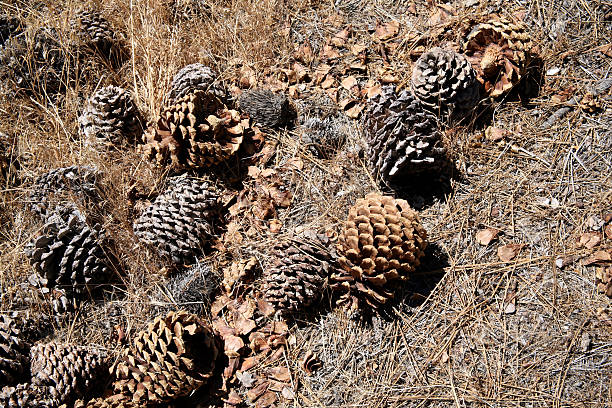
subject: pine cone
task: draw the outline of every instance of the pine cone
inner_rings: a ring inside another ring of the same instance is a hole
[[[602,293],[611,298],[612,298],[612,266],[606,266],[604,267],[598,267],[596,270],[596,283],[598,292]]]
[[[94,285],[102,283],[108,280],[110,273],[107,258],[101,246],[104,235],[102,228],[97,224],[92,227],[88,226],[81,214],[75,210],[67,210],[67,214],[55,213],[42,228],[42,234],[25,250],[35,270],[39,275],[42,285],[48,288],[52,288],[56,286],[67,287],[70,293],[81,294],[91,289]]]
[[[533,45],[525,23],[514,23],[504,18],[494,15],[488,22],[478,24],[468,35],[463,47],[468,58],[477,72],[479,81],[484,84],[485,91],[492,97],[498,97],[510,91],[522,78],[531,62]]]
[[[325,288],[326,278],[336,271],[338,267],[334,252],[330,251],[331,244],[328,237],[309,230],[296,237],[277,243],[272,250],[274,259],[272,266],[264,271],[265,284],[264,288],[265,298],[268,303],[272,304],[275,309],[284,313],[296,312],[310,306],[319,300]]]
[[[310,151],[314,156],[319,158],[330,159],[337,150],[346,142],[349,126],[346,122],[346,115],[341,116],[328,116],[322,119],[318,117],[313,117],[307,118],[301,126],[303,131],[302,136],[302,143],[306,145]]]
[[[104,384],[108,368],[101,353],[88,348],[69,345],[61,345],[57,343],[49,343],[33,346],[30,353],[31,359],[32,381],[33,386],[49,387],[50,397],[62,403],[71,403],[77,398],[81,398],[99,390],[95,388]]]
[[[204,0],[171,0],[170,9],[175,22],[180,20],[187,21],[196,18],[202,18],[206,16],[210,16],[212,12],[211,6]]]
[[[197,262],[185,271],[180,273],[173,277],[165,284],[163,289],[156,294],[155,300],[168,305],[157,309],[166,312],[171,308],[176,309],[177,306],[181,309],[197,315],[202,315],[205,311],[205,306],[210,305],[213,291],[218,288],[220,282],[220,278],[214,274],[209,265]]]
[[[71,55],[62,48],[57,31],[53,29],[44,28],[32,33],[22,36],[14,37],[5,42],[0,53],[0,81],[12,82],[17,90],[30,94],[55,96],[65,89],[67,83],[73,80],[74,70],[64,70],[64,64],[71,64]]]
[[[165,109],[157,120],[156,125],[149,128],[143,138],[145,145],[141,149],[149,160],[155,161],[161,165],[170,165],[176,169],[213,166],[231,158],[238,150],[245,135],[252,131],[249,120],[243,119],[237,111],[228,109],[219,99],[212,94],[197,90],[178,100],[176,104]]]
[[[217,82],[217,75],[213,72],[211,68],[200,63],[195,63],[186,66],[179,70],[172,80],[170,92],[168,94],[167,99],[169,105],[177,104],[180,99],[197,90],[201,90],[206,92],[211,93],[224,103],[229,103],[229,95],[224,87]]]
[[[86,403],[82,400],[77,400],[72,408],[137,408],[143,405],[132,402],[127,396],[120,394],[105,398],[97,398],[90,400]]]
[[[96,143],[115,145],[120,145],[125,141],[130,144],[139,139],[142,133],[142,128],[140,122],[140,115],[128,92],[119,87],[111,86],[100,89],[92,95],[78,120],[81,132],[86,137]]]
[[[244,91],[238,99],[238,103],[239,109],[247,113],[256,125],[260,125],[270,128],[279,128],[290,124],[294,113],[287,97],[283,94],[276,94],[269,90],[259,89]]]
[[[28,375],[29,360],[28,356],[30,345],[24,341],[16,322],[12,318],[7,315],[2,314],[0,317],[0,384],[7,385],[17,383]]]
[[[171,401],[176,398],[188,395],[198,389],[212,376],[218,351],[212,331],[197,316],[183,311],[168,313],[167,317],[157,317],[154,322],[150,323],[147,329],[137,334],[131,347],[124,350],[119,361],[110,370],[116,379],[113,386],[116,393],[128,396],[136,403],[142,402],[158,404]]]
[[[419,222],[417,213],[403,200],[372,193],[361,199],[350,209],[347,222],[340,238],[341,255],[339,262],[343,270],[330,278],[332,289],[341,292],[340,303],[351,300],[355,302],[356,297],[375,309],[384,304],[393,296],[395,283],[406,280],[418,265],[427,245],[425,231]]]
[[[91,10],[78,12],[75,19],[78,23],[77,33],[81,41],[97,51],[102,55],[108,58],[111,56],[111,51],[116,42],[116,36],[109,23],[99,12]]]
[[[203,243],[211,238],[214,230],[213,224],[218,217],[216,194],[210,189],[208,183],[182,177],[171,178],[167,191],[160,195],[155,200],[134,223],[134,231],[141,242],[156,249],[161,256],[169,259],[175,264],[190,263],[201,253]]]
[[[65,192],[70,192],[82,199],[90,199],[93,201],[99,201],[98,188],[98,178],[100,174],[97,169],[85,166],[70,166],[68,167],[54,169],[40,176],[33,185],[29,197],[32,211],[38,214],[42,220],[46,220],[53,212],[54,206],[51,205],[50,199],[53,194]]]
[[[435,117],[424,110],[418,100],[413,97],[406,89],[397,95],[393,86],[384,86],[381,94],[371,99],[366,122],[368,148],[367,152],[371,169],[386,183],[426,172],[438,171],[447,164],[445,154]]]
[[[19,33],[21,30],[21,24],[17,18],[2,14],[0,17],[0,46],[2,46],[8,38]]]
[[[0,406],[7,408],[58,408],[58,402],[50,397],[50,391],[49,387],[44,387],[38,386],[28,383],[23,383],[16,386],[4,386],[0,392]]]
[[[464,114],[473,108],[478,102],[480,85],[476,78],[476,73],[466,57],[451,50],[446,50],[436,47],[422,55],[417,61],[413,69],[411,81],[411,87],[414,94],[421,102],[425,108],[444,117],[452,115]]]

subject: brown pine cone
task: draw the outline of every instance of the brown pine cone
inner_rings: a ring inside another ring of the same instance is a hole
[[[117,40],[114,31],[111,27],[109,22],[99,12],[92,10],[80,11],[76,16],[76,20],[78,24],[77,31],[78,35],[84,43],[100,52],[104,56],[108,58],[111,54],[111,51]]]
[[[525,24],[512,22],[502,17],[492,16],[489,21],[476,25],[468,35],[463,46],[464,51],[478,75],[478,79],[484,86],[485,92],[492,97],[498,97],[510,91],[523,77],[532,60],[533,44]]]
[[[49,387],[50,397],[62,403],[71,403],[77,398],[81,398],[100,391],[97,387],[104,384],[108,371],[108,367],[102,354],[89,348],[67,345],[61,345],[57,343],[35,345],[30,351],[32,378],[32,385],[43,387]]]
[[[50,387],[34,385],[30,383],[23,383],[16,386],[4,386],[0,392],[0,405],[4,408],[57,408],[60,402],[50,397]]]
[[[217,80],[217,76],[211,68],[200,63],[193,63],[185,66],[178,71],[173,78],[170,91],[167,96],[168,105],[174,105],[182,98],[192,92],[199,90],[205,91],[214,94],[221,101],[226,104],[230,102],[230,96],[226,89]]]
[[[122,394],[118,394],[105,398],[98,398],[92,399],[87,402],[81,400],[77,400],[72,408],[135,408],[142,407],[142,405],[133,402],[126,396]]]
[[[120,359],[110,370],[116,380],[113,385],[115,392],[130,397],[133,402],[158,404],[165,403],[179,397],[188,395],[206,383],[212,375],[218,354],[218,350],[212,330],[198,316],[182,311],[170,312],[164,317],[158,317],[144,330],[137,334],[131,347],[124,349]]]
[[[285,94],[277,94],[269,90],[263,89],[255,89],[243,92],[238,99],[238,105],[240,110],[246,112],[256,125],[260,125],[270,128],[278,128],[288,125],[292,121],[294,114],[288,99]]]
[[[147,129],[143,138],[144,145],[140,149],[148,159],[162,166],[170,166],[175,169],[209,167],[230,159],[238,150],[245,136],[253,131],[247,118],[242,118],[236,110],[229,110],[215,95],[200,90],[196,90],[179,99],[175,104],[163,110],[155,125]]]
[[[28,375],[30,345],[23,338],[16,321],[7,315],[2,314],[0,317],[0,384],[5,385],[10,385],[18,383]]]
[[[272,250],[273,256],[272,266],[264,271],[264,287],[265,299],[278,311],[284,314],[300,311],[318,301],[325,288],[327,277],[337,272],[338,265],[328,237],[309,230],[299,235],[277,243]]]
[[[393,296],[395,283],[407,280],[420,262],[427,244],[426,232],[420,224],[417,213],[403,200],[372,193],[361,199],[351,208],[339,244],[341,271],[331,276],[330,280],[332,289],[340,293],[340,304],[351,300],[354,308],[356,301],[363,302],[375,309],[386,303]]]

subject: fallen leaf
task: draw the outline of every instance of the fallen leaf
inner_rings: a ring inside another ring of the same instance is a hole
[[[556,267],[560,269],[561,269],[575,262],[577,257],[573,256],[566,256],[564,257],[558,257],[555,262]]]
[[[381,41],[387,40],[393,37],[398,34],[400,25],[399,21],[395,20],[390,21],[384,24],[377,24],[374,35],[375,38]]]
[[[512,134],[508,131],[500,128],[490,126],[486,128],[485,133],[485,138],[490,141],[492,142],[496,142],[508,137]]]
[[[352,30],[351,26],[348,26],[335,34],[331,41],[332,44],[337,47],[341,47],[345,45],[350,35]]]
[[[259,362],[259,357],[257,356],[252,356],[243,359],[241,365],[240,364],[240,369],[241,371],[245,371],[250,369],[256,366]]]
[[[605,45],[604,45],[597,48],[598,50],[608,57],[612,57],[612,43],[610,43]]]
[[[259,397],[267,391],[269,384],[267,381],[262,381],[259,383],[253,388],[247,392],[247,397],[251,402],[255,402]]]
[[[234,324],[236,329],[240,335],[247,335],[256,328],[256,323],[252,319],[248,319],[241,313],[239,313],[238,316]]]
[[[276,401],[277,397],[275,393],[270,391],[267,391],[258,399],[255,405],[255,408],[266,408],[273,405]]]
[[[504,300],[504,313],[507,314],[514,314],[516,311],[516,293],[515,291],[512,291],[508,292],[505,299]]]
[[[526,244],[508,244],[503,246],[498,247],[498,257],[504,262],[508,262],[516,257],[520,251]]]
[[[282,167],[285,169],[290,170],[302,170],[304,165],[303,161],[298,155],[287,160]]]
[[[239,83],[241,88],[252,88],[256,83],[256,75],[254,70],[248,67],[244,66],[240,68],[240,78]]]
[[[238,367],[240,360],[239,358],[230,358],[228,364],[225,368],[223,373],[223,377],[227,379],[230,379],[236,371]]]
[[[498,235],[500,231],[496,229],[492,228],[486,228],[477,232],[476,237],[477,242],[481,245],[487,246],[485,245],[487,245],[495,239]]]
[[[604,230],[605,235],[608,239],[612,239],[612,224],[609,224],[608,226],[607,224]]]
[[[611,250],[599,250],[592,254],[592,255],[585,259],[584,264],[587,266],[595,264],[598,265],[603,265],[608,264],[612,262],[612,257]]]
[[[320,57],[323,59],[327,59],[330,60],[340,58],[340,54],[336,48],[330,45],[325,45],[322,49],[320,53]]]
[[[273,378],[279,381],[284,382],[290,382],[291,378],[291,376],[288,368],[286,367],[273,367],[268,370],[268,375]]]
[[[275,219],[270,220],[269,224],[269,228],[270,232],[275,234],[279,233],[282,229],[282,225],[283,225],[281,221],[275,218]]]
[[[365,107],[365,105],[360,103],[358,103],[346,109],[345,108],[345,113],[348,117],[352,119],[356,119],[358,117]]]
[[[351,90],[353,87],[358,86],[358,83],[355,77],[351,75],[347,77],[342,80],[341,85],[342,87],[348,90]]]
[[[235,357],[239,357],[240,355],[239,351],[244,347],[244,343],[242,339],[237,336],[229,335],[224,338],[225,348],[225,353],[229,358]]]
[[[300,46],[298,47],[294,54],[294,58],[297,60],[301,61],[306,64],[310,64],[314,59],[314,55],[312,47],[310,43],[309,42],[305,42]]]
[[[223,400],[225,402],[231,405],[232,405],[236,406],[241,404],[242,400],[235,390],[232,390],[229,394],[227,398]]]
[[[336,80],[333,76],[328,74],[329,75],[326,75],[324,80],[322,81],[320,85],[322,89],[327,89],[331,88],[335,85],[336,81]]]
[[[599,233],[593,232],[584,232],[579,238],[579,240],[578,245],[584,247],[588,249],[591,249],[598,245],[601,241],[601,237]]]
[[[286,387],[284,387],[281,392],[281,395],[286,399],[292,400],[295,399],[295,394],[290,388]]]
[[[258,309],[264,316],[268,317],[275,313],[275,310],[273,306],[262,298],[258,299],[257,300],[257,305]]]

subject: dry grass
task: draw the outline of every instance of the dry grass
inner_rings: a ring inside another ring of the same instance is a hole
[[[595,291],[594,269],[576,262],[562,269],[555,267],[557,257],[588,253],[575,247],[576,238],[588,229],[586,218],[612,211],[612,101],[602,96],[604,112],[593,116],[576,109],[547,130],[540,126],[557,107],[551,96],[571,87],[580,95],[600,79],[611,78],[612,60],[595,49],[611,40],[610,1],[503,1],[506,14],[523,8],[525,18],[541,50],[546,69],[559,66],[561,72],[547,77],[542,92],[527,105],[508,100],[493,107],[491,124],[512,132],[506,143],[496,144],[482,139],[481,130],[461,128],[447,134],[460,176],[446,182],[449,188],[401,193],[420,210],[432,244],[423,268],[385,316],[357,324],[337,310],[301,321],[292,329],[297,343],[288,353],[294,381],[300,382],[296,400],[286,405],[338,407],[463,406],[583,407],[612,406],[612,327],[597,310],[610,309],[610,300]],[[129,88],[148,121],[159,111],[174,73],[186,63],[201,62],[213,66],[228,83],[235,83],[243,67],[252,68],[260,81],[268,68],[288,64],[295,39],[305,35],[317,44],[336,31],[326,18],[339,12],[363,36],[370,24],[395,18],[411,31],[424,34],[431,5],[416,1],[417,15],[405,12],[412,2],[371,1],[301,2],[214,0],[210,16],[172,23],[165,0],[61,2],[48,1],[0,3],[1,7],[19,16],[32,31],[41,26],[60,28],[66,43],[74,36],[69,23],[77,7],[96,6],[123,33],[132,57],[118,71],[99,63],[56,100],[40,96],[13,98],[0,97],[0,131],[19,137],[17,149],[22,156],[21,185],[4,187],[0,195],[0,263],[1,311],[15,310],[12,294],[32,271],[22,250],[40,228],[27,209],[28,190],[37,176],[52,168],[76,164],[94,165],[104,172],[105,224],[117,244],[112,249],[119,260],[118,283],[105,287],[103,300],[83,304],[78,312],[54,324],[52,337],[70,342],[100,344],[113,353],[119,347],[112,339],[113,325],[122,324],[130,337],[156,312],[151,300],[165,282],[160,263],[139,247],[131,231],[127,194],[134,185],[151,192],[162,186],[165,175],[128,149],[102,156],[84,144],[78,135],[76,119],[85,98],[97,88],[111,84]],[[345,147],[332,160],[316,160],[288,131],[268,136],[278,142],[276,155],[269,165],[278,168],[292,158],[300,156],[305,168],[282,174],[295,196],[291,207],[278,212],[286,232],[300,224],[338,231],[351,203],[378,187],[369,175],[361,154],[363,139],[360,121],[353,121]],[[232,259],[256,256],[264,265],[273,234],[260,232],[208,260],[217,272]],[[324,367],[309,377],[298,362],[307,350],[315,351]],[[517,258],[508,263],[499,261],[496,246],[508,243],[526,244]],[[456,2],[459,18],[496,11],[495,2],[482,0],[471,10]],[[475,233],[484,226],[503,230],[498,242],[483,247],[476,242]],[[409,57],[393,62],[403,80],[409,72]],[[505,313],[510,295],[516,295],[516,312]],[[555,198],[560,204],[546,207],[544,200]],[[39,304],[33,308],[48,313],[49,305]],[[408,41],[401,46],[406,53],[415,47]],[[285,29],[290,22],[293,34],[287,37]],[[601,246],[612,246],[605,238]]]

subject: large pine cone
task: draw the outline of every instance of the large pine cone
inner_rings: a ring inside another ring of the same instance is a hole
[[[180,99],[197,90],[201,90],[213,94],[223,102],[228,104],[228,94],[225,88],[217,82],[217,75],[213,72],[211,68],[200,63],[195,63],[186,66],[179,70],[173,78],[167,98],[169,106],[177,103]]]
[[[36,180],[31,189],[29,197],[32,211],[38,214],[42,220],[46,220],[53,212],[54,207],[51,202],[51,196],[55,194],[67,192],[72,193],[80,199],[90,199],[97,202],[100,198],[98,194],[98,179],[100,174],[97,169],[85,166],[70,166],[68,167],[54,169],[42,175]]]
[[[0,406],[7,408],[57,408],[59,404],[58,401],[50,397],[49,387],[39,386],[28,383],[23,383],[16,386],[4,386],[0,392]]]
[[[413,69],[411,80],[412,91],[425,107],[434,113],[444,117],[453,114],[457,115],[465,113],[474,107],[478,101],[480,84],[477,80],[475,71],[466,57],[451,50],[446,50],[436,47],[422,55],[417,61]]]
[[[36,386],[49,387],[50,397],[62,403],[70,403],[77,399],[99,391],[96,387],[104,384],[108,371],[104,356],[97,351],[83,347],[68,345],[61,345],[57,343],[50,343],[33,346],[30,353],[31,358],[32,384]]]
[[[335,253],[331,252],[331,243],[328,237],[309,230],[291,239],[278,242],[272,250],[273,256],[273,265],[264,271],[265,283],[264,287],[265,299],[278,311],[282,313],[289,313],[299,311],[311,305],[319,300],[325,288],[327,277],[336,272],[338,267]]]
[[[6,315],[0,315],[0,384],[6,385],[15,384],[28,375],[29,349],[30,345],[22,339],[21,332],[13,319]]]
[[[256,89],[243,92],[238,99],[238,105],[240,110],[246,112],[256,125],[260,125],[270,128],[278,128],[288,125],[292,120],[293,113],[288,98],[283,94],[277,94],[269,90],[261,89]]]
[[[191,393],[204,384],[212,375],[218,354],[218,350],[212,330],[197,316],[184,311],[168,313],[166,317],[158,317],[143,331],[137,334],[131,347],[124,350],[119,361],[110,370],[116,379],[113,386],[116,393],[129,396],[134,402],[160,404]]]
[[[49,218],[48,222],[43,226],[41,235],[26,249],[26,254],[34,268],[40,277],[40,282],[44,287],[51,288],[58,286],[67,288],[70,293],[81,294],[88,290],[92,289],[94,285],[106,282],[111,272],[108,266],[108,260],[101,245],[104,238],[104,232],[100,225],[88,226],[81,214],[75,209],[67,208],[64,214],[59,212]]]
[[[403,200],[372,193],[361,199],[350,209],[347,222],[340,238],[340,264],[343,270],[331,276],[332,288],[341,293],[340,302],[362,300],[375,309],[384,304],[393,296],[395,283],[406,280],[418,265],[427,245],[426,232],[420,224],[417,213]]]
[[[83,112],[78,120],[80,127],[80,131],[91,141],[102,144],[120,145],[125,141],[130,144],[139,139],[142,133],[142,127],[140,123],[140,115],[129,93],[120,87],[110,86],[100,89],[91,96]]]
[[[510,91],[522,78],[531,62],[533,45],[525,23],[514,23],[502,17],[494,16],[488,22],[477,24],[468,35],[463,47],[466,55],[478,74],[478,78],[484,85],[485,90],[491,97],[497,97]]]
[[[122,394],[118,394],[105,398],[97,398],[90,400],[86,403],[82,400],[76,401],[73,408],[136,408],[144,406],[134,402],[126,396]]]
[[[76,16],[76,19],[78,23],[77,33],[79,37],[84,43],[97,50],[105,57],[110,57],[112,48],[115,44],[116,40],[115,34],[109,23],[99,12],[91,10],[79,12]]]
[[[212,237],[214,229],[214,223],[218,218],[217,197],[206,182],[182,177],[178,177],[170,180],[169,187],[166,192],[157,197],[153,203],[148,207],[134,224],[134,232],[143,243],[157,249],[158,253],[163,257],[170,259],[175,264],[190,263],[201,253],[203,244]]]
[[[425,111],[419,101],[406,90],[397,94],[393,86],[384,86],[381,94],[371,99],[366,124],[369,163],[373,172],[381,177],[384,182],[388,182],[426,172],[439,171],[446,163],[445,150],[442,145],[441,134],[438,128],[436,118],[430,113]]]
[[[238,150],[245,135],[252,131],[249,120],[243,117],[235,110],[230,110],[213,94],[198,90],[179,99],[177,103],[165,109],[157,120],[156,125],[149,128],[143,138],[145,145],[141,148],[147,158],[161,165],[170,165],[176,169],[213,166],[231,158]]]
[[[7,81],[12,82],[16,89],[28,93],[33,93],[46,96],[55,96],[65,89],[67,83],[73,79],[74,70],[64,68],[65,64],[71,64],[71,54],[61,47],[60,36],[55,29],[43,28],[33,33],[27,32],[23,35],[12,38],[4,44],[0,53],[0,81]]]

